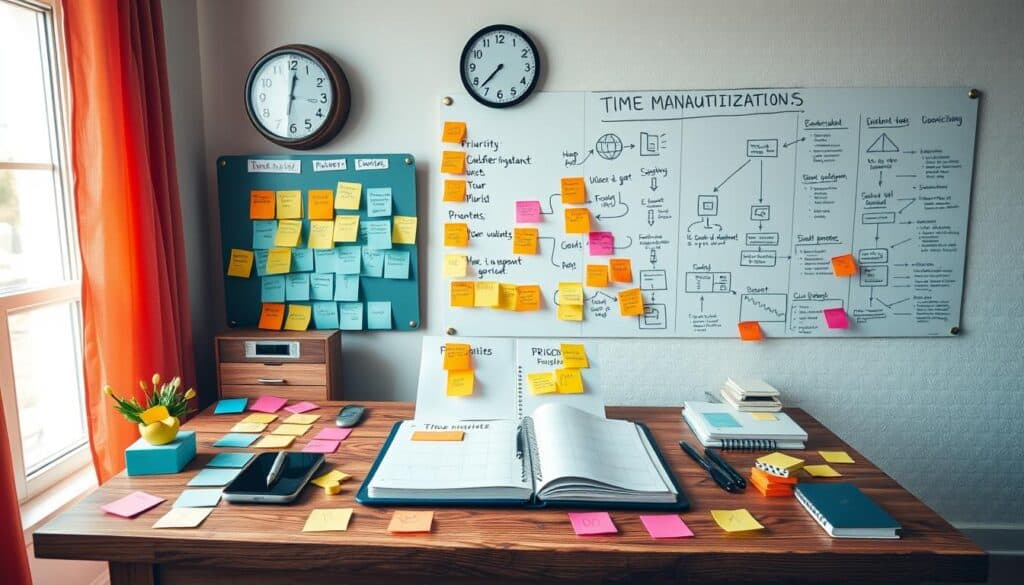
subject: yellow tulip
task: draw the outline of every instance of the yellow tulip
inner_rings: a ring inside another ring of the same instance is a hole
[[[190,400],[196,397],[196,393],[194,389],[190,388],[185,392],[184,397],[186,400]]]
[[[152,383],[154,387],[155,388],[160,382],[160,377],[159,373],[154,373],[152,377]]]
[[[174,388],[180,386],[181,382],[181,381],[180,377],[176,376],[172,379],[171,384]]]
[[[140,379],[139,384],[140,388],[144,390],[146,389],[146,386],[144,381]]]
[[[104,394],[108,396],[113,396],[113,390],[111,386],[109,385],[105,385],[103,389]]]

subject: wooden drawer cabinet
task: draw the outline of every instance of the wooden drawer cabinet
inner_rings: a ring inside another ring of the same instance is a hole
[[[272,395],[295,400],[342,400],[341,361],[341,331],[277,332],[245,329],[227,331],[217,336],[215,342],[219,398],[227,398]]]

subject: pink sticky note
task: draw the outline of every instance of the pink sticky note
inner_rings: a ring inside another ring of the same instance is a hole
[[[136,491],[129,495],[100,507],[104,512],[127,518],[131,518],[164,502],[165,498],[156,496],[140,491]]]
[[[516,201],[516,223],[541,223],[541,209],[539,201],[531,200],[526,200],[522,201]]]
[[[673,538],[692,537],[695,535],[677,514],[667,514],[665,515],[641,515],[640,518],[644,526],[652,538]]]
[[[274,413],[287,403],[287,399],[283,398],[265,395],[260,397],[248,407],[250,411],[254,411],[268,413]]]
[[[283,409],[294,414],[300,414],[312,410],[318,409],[319,405],[307,401],[303,401],[287,407]]]
[[[349,428],[327,427],[320,431],[314,438],[314,440],[320,440],[341,441],[346,439],[351,433],[353,429]]]
[[[581,513],[578,512],[574,513],[567,513],[577,536],[587,535],[612,534],[619,532],[607,512],[593,512]]]
[[[614,235],[610,232],[589,232],[590,255],[595,256],[609,256],[614,254]]]
[[[302,450],[303,452],[322,453],[334,453],[337,449],[341,441],[333,440],[311,439]]]
[[[824,309],[823,312],[828,328],[833,329],[847,329],[849,325],[848,320],[848,316],[843,308]]]

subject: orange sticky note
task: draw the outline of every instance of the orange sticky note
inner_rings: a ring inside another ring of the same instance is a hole
[[[515,284],[499,283],[499,301],[498,308],[505,310],[515,310],[517,305],[518,292],[518,288]]]
[[[448,174],[461,175],[465,174],[466,162],[466,152],[462,151],[442,151],[441,173]]]
[[[444,182],[444,186],[443,201],[448,202],[465,202],[467,183],[465,180],[451,179],[446,179]]]
[[[586,191],[584,177],[566,177],[561,179],[561,190],[562,200],[564,204],[582,204],[586,202]]]
[[[469,243],[469,236],[468,225],[464,223],[446,223],[444,226],[444,245],[447,247],[466,247]]]
[[[285,305],[282,303],[263,303],[262,308],[261,315],[258,326],[260,329],[275,330],[281,330],[284,321],[285,311]]]
[[[844,254],[844,255],[833,257],[831,261],[834,274],[838,277],[850,277],[857,273],[857,266],[852,254]]]
[[[463,121],[445,121],[444,123],[441,141],[444,143],[459,144],[465,139],[467,132],[467,124]]]
[[[631,260],[627,258],[612,258],[609,262],[612,282],[629,283],[633,282],[631,263]]]
[[[396,510],[393,514],[387,529],[389,533],[427,533],[431,532],[433,512],[429,511]]]
[[[639,316],[643,314],[644,310],[644,303],[641,291],[638,287],[621,291],[618,293],[618,297],[620,312],[621,316]]]
[[[586,268],[586,285],[592,287],[607,287],[609,283],[609,275],[608,266],[603,264],[588,264]]]
[[[447,381],[446,396],[469,396],[473,394],[474,380],[475,376],[473,370],[451,370],[447,372]]]
[[[588,234],[590,231],[590,213],[588,208],[567,208],[564,210],[565,216],[565,232],[568,234]]]
[[[763,339],[762,331],[758,322],[756,321],[744,321],[738,323],[738,329],[741,340],[748,341],[758,341]]]
[[[517,289],[515,311],[535,311],[540,309],[541,295],[541,290],[539,285],[519,285]]]
[[[416,441],[462,441],[464,437],[465,432],[460,430],[458,431],[414,431],[411,436],[411,440]]]
[[[308,195],[308,207],[309,219],[314,220],[334,220],[334,207],[333,205],[334,193],[331,189],[309,190]]]
[[[515,227],[513,235],[513,254],[534,255],[538,254],[538,242],[539,232],[538,228],[525,228]]]
[[[474,282],[470,281],[452,281],[450,288],[450,306],[455,307],[473,307],[475,299],[475,289]]]
[[[444,347],[443,370],[472,370],[471,357],[471,348],[470,344],[462,343],[446,343]]]
[[[276,197],[274,191],[254,190],[250,192],[250,219],[275,219]]]

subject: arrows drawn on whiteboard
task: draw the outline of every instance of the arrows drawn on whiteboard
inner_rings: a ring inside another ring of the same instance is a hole
[[[553,237],[538,237],[538,244],[540,240],[551,240],[552,244],[551,245],[551,255],[550,257],[552,265],[557,268],[561,268],[561,266],[555,262],[554,255],[556,248],[557,250],[556,239]]]

